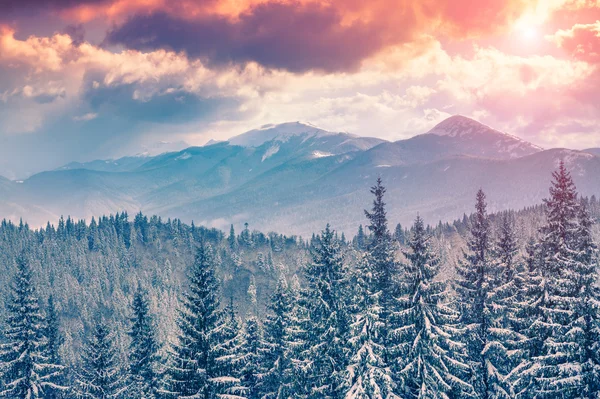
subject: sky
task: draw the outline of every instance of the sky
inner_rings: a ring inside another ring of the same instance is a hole
[[[423,133],[449,115],[461,114],[544,147],[600,148],[600,0],[327,0],[1,0],[0,5],[0,175],[13,179],[70,162],[137,154],[159,142],[182,142],[200,146],[210,139],[222,140],[268,123],[305,121],[326,129],[397,140]]]

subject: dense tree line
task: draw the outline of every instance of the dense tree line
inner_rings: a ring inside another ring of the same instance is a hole
[[[62,348],[68,344],[60,324],[64,317],[56,308],[54,295],[42,301],[31,265],[36,260],[24,241],[20,246],[7,298],[0,356],[0,396],[18,399],[53,398],[120,399],[129,398],[278,399],[299,398],[363,399],[496,398],[597,398],[600,393],[598,254],[593,231],[597,200],[580,198],[565,166],[561,163],[543,206],[523,211],[539,219],[539,228],[528,238],[518,234],[519,212],[488,213],[485,192],[477,192],[474,214],[454,223],[427,227],[418,215],[409,230],[399,225],[391,232],[385,208],[385,187],[380,179],[372,189],[374,203],[365,213],[367,223],[349,243],[329,226],[309,240],[251,232],[247,226],[237,235],[232,225],[229,234],[138,215],[131,224],[123,214],[90,223],[64,221],[27,235],[28,239],[52,240],[54,236],[83,243],[85,251],[111,251],[104,234],[114,238],[114,244],[127,254],[140,245],[160,245],[161,230],[169,228],[177,247],[194,251],[181,286],[175,286],[177,311],[168,332],[162,332],[152,305],[151,285],[138,281],[130,288],[125,320],[118,322],[115,312],[97,312],[85,315],[83,338],[76,360],[64,359]],[[249,277],[244,307],[233,298],[237,291],[225,289],[226,276],[242,263],[245,250],[256,255],[253,265],[275,277],[274,288],[259,307],[256,275]],[[441,273],[445,255],[440,244],[451,230],[463,230],[465,241],[452,279]],[[273,266],[291,246],[302,261],[298,269]],[[28,230],[27,226],[3,225],[1,229]],[[168,269],[159,284],[164,287],[168,280]]]

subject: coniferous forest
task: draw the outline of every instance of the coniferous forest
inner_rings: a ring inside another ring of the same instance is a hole
[[[15,399],[143,399],[289,399],[401,399],[466,398],[491,399],[600,398],[600,292],[597,285],[599,200],[579,196],[568,169],[562,164],[553,174],[546,201],[538,206],[518,211],[488,212],[485,192],[474,193],[474,207],[460,221],[430,225],[416,214],[413,226],[392,225],[386,214],[386,190],[380,178],[371,189],[373,204],[365,204],[365,223],[351,239],[324,224],[322,232],[306,238],[254,231],[248,225],[226,232],[138,214],[131,218],[125,213],[84,221],[64,220],[36,231],[24,223],[16,225],[5,220],[0,227],[0,289],[3,301],[0,347],[0,397]]]

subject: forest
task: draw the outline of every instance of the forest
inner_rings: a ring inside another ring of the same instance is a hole
[[[85,221],[60,218],[59,224],[37,229],[3,220],[0,229],[0,292],[5,306],[0,311],[0,397],[15,399],[184,399],[399,399],[468,398],[487,399],[598,398],[600,394],[600,293],[597,282],[600,203],[596,197],[581,197],[563,162],[553,174],[548,196],[541,205],[517,211],[489,212],[484,190],[476,192],[473,212],[454,222],[429,225],[417,214],[411,227],[391,224],[386,212],[384,182],[379,178],[371,189],[373,204],[365,204],[365,222],[350,239],[326,223],[322,231],[308,238],[251,230],[249,225],[226,232],[139,213],[130,220],[126,212]]]

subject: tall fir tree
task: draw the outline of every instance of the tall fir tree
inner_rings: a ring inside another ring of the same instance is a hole
[[[581,375],[582,381],[577,393],[581,398],[600,398],[600,291],[598,287],[598,248],[593,238],[592,231],[593,222],[588,211],[588,204],[587,200],[582,200],[578,212],[578,227],[575,240],[574,251],[574,303],[576,316],[571,326],[571,331],[576,332],[576,342],[579,346],[574,360],[581,365]]]
[[[448,297],[446,283],[437,279],[440,267],[440,260],[430,247],[430,236],[426,233],[422,218],[417,216],[408,243],[409,250],[402,251],[408,261],[404,266],[404,270],[399,299],[401,310],[393,314],[399,321],[399,327],[392,332],[399,343],[395,348],[397,379],[401,384],[400,394],[404,399],[459,398],[474,396],[473,387],[467,382],[470,376],[470,367],[466,359],[465,346],[457,340],[460,331],[457,327],[458,314],[447,305]]]
[[[106,322],[102,320],[98,320],[94,324],[86,342],[82,353],[81,366],[77,374],[74,387],[74,393],[76,398],[87,399],[124,399],[126,397],[126,375],[120,362],[118,353],[114,343],[114,336]]]
[[[241,356],[241,339],[240,322],[236,312],[233,297],[230,297],[229,303],[224,310],[224,317],[221,334],[222,344],[221,343],[222,351],[218,360],[221,362],[222,371],[232,376],[238,376],[242,367]]]
[[[230,374],[228,363],[224,364],[229,358],[221,356],[227,352],[224,346],[226,344],[222,326],[223,314],[219,307],[219,284],[215,275],[213,254],[210,245],[201,242],[189,274],[189,288],[183,296],[178,318],[179,334],[177,341],[172,344],[170,365],[167,371],[167,386],[166,395],[173,398],[188,397],[211,399],[221,398],[228,394],[230,398],[242,398],[243,391],[239,379]]]
[[[261,399],[260,388],[264,373],[263,363],[261,362],[265,348],[265,344],[263,340],[262,327],[255,316],[249,316],[245,321],[242,333],[240,349],[241,370],[240,375],[241,383],[245,389],[245,396],[248,399]]]
[[[372,234],[372,238],[367,247],[370,265],[374,268],[375,277],[381,296],[380,300],[381,310],[381,319],[384,324],[384,329],[382,339],[386,340],[388,330],[389,316],[392,311],[394,301],[393,299],[396,294],[396,284],[395,277],[398,273],[398,265],[395,259],[395,247],[394,242],[388,228],[387,214],[385,208],[385,203],[383,199],[386,190],[382,182],[381,178],[378,178],[375,186],[371,187],[371,192],[374,196],[373,205],[371,211],[365,210],[365,214],[370,223],[368,228]]]
[[[60,351],[62,346],[64,343],[64,338],[60,330],[60,322],[54,301],[54,297],[50,295],[47,302],[46,311],[46,318],[45,331],[44,335],[47,339],[47,343],[45,349],[45,354],[50,364],[59,365],[64,366]],[[50,387],[47,391],[45,398],[48,399],[58,399],[64,397],[66,394],[66,388],[56,388]],[[66,386],[66,369],[56,379],[57,384],[61,387]]]
[[[349,341],[351,352],[350,360],[346,375],[348,388],[345,395],[345,399],[402,399],[396,394],[397,385],[390,367],[385,361],[386,349],[382,344],[381,335],[385,325],[381,319],[382,308],[380,304],[381,293],[373,268],[369,265],[367,257],[363,257],[359,262],[353,274],[353,290],[351,335]]]
[[[348,360],[348,339],[350,319],[347,311],[348,297],[348,272],[343,260],[339,242],[335,237],[334,231],[328,225],[319,237],[312,251],[312,260],[305,269],[304,273],[306,282],[305,299],[307,314],[310,321],[310,330],[307,336],[307,351],[304,357],[309,362],[306,384],[310,389],[308,398],[342,398],[344,391],[344,375]]]
[[[147,292],[140,285],[134,295],[131,307],[130,328],[128,333],[131,340],[128,353],[129,359],[129,366],[128,370],[130,379],[129,384],[129,397],[133,399],[157,399],[160,386],[159,355],[158,356],[159,346],[156,336],[156,326],[153,317],[150,312],[150,305]]]
[[[292,387],[293,369],[291,360],[292,354],[291,340],[293,335],[291,331],[293,327],[292,320],[292,295],[285,278],[282,274],[268,306],[269,310],[264,323],[265,345],[261,360],[264,370],[264,375],[260,384],[261,397],[265,399],[285,399],[293,395]]]
[[[491,259],[491,232],[487,209],[486,197],[483,191],[479,190],[476,197],[476,211],[472,218],[470,236],[467,244],[467,248],[457,266],[457,277],[455,281],[455,287],[458,297],[457,304],[460,315],[460,321],[466,330],[462,340],[467,346],[467,351],[473,374],[472,383],[480,398],[485,399],[496,397],[502,397],[505,390],[499,383],[501,379],[497,372],[495,365],[491,363],[487,351],[490,329],[494,327],[492,308],[490,301],[491,293],[497,283],[497,271]]]
[[[488,275],[489,286],[484,308],[484,314],[487,319],[487,329],[484,333],[486,342],[482,354],[485,361],[487,384],[487,398],[510,399],[515,396],[511,380],[511,374],[515,368],[519,367],[528,354],[526,337],[519,332],[519,322],[518,318],[520,295],[519,287],[521,283],[524,270],[517,257],[519,250],[512,218],[509,213],[504,213],[501,217],[498,237],[492,249]]]
[[[586,360],[584,344],[585,340],[585,311],[579,307],[583,302],[581,298],[585,298],[586,285],[591,281],[582,275],[587,273],[582,265],[577,261],[579,234],[577,215],[579,211],[576,188],[571,177],[562,161],[558,170],[553,173],[553,180],[550,190],[550,197],[544,201],[546,208],[546,223],[541,230],[542,236],[541,245],[543,249],[542,270],[544,293],[544,301],[538,323],[543,342],[541,355],[535,358],[532,366],[536,373],[536,398],[553,398],[557,397],[572,398],[583,397],[584,393],[597,390],[587,386],[583,364]]]
[[[58,364],[52,362],[48,355],[48,337],[46,337],[46,321],[40,309],[33,280],[32,272],[25,255],[21,254],[16,261],[17,270],[12,283],[10,295],[6,303],[7,316],[5,322],[6,327],[3,333],[3,342],[0,346],[0,370],[2,383],[0,387],[0,397],[15,399],[33,399],[44,398],[66,389],[58,383],[64,368]]]

